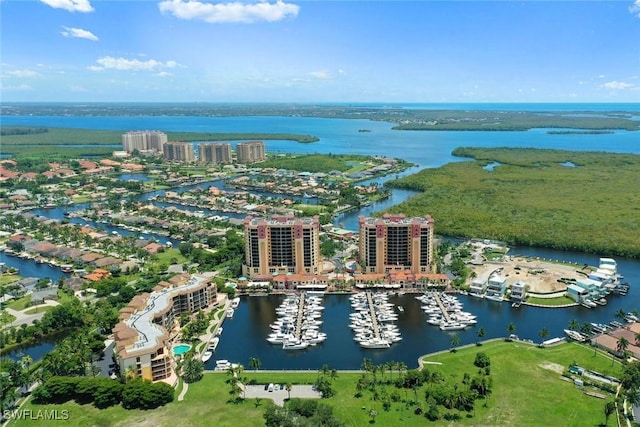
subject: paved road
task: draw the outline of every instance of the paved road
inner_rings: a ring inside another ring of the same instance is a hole
[[[284,402],[289,396],[289,392],[284,388],[280,389],[279,385],[271,392],[265,389],[265,384],[261,385],[249,385],[245,386],[245,393],[244,395],[245,399],[252,399],[257,398],[268,399],[272,399],[276,405],[283,406]],[[321,393],[315,391],[311,385],[293,385],[290,395],[293,398],[321,398]]]

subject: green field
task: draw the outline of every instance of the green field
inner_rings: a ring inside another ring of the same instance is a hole
[[[474,413],[461,413],[462,417],[455,425],[512,426],[516,425],[539,426],[594,426],[604,422],[603,408],[605,400],[584,395],[574,384],[560,379],[560,372],[572,363],[609,375],[619,375],[621,371],[619,363],[612,364],[611,359],[586,346],[570,343],[548,348],[541,348],[523,343],[498,340],[478,346],[472,345],[453,352],[444,352],[424,358],[430,371],[441,371],[449,383],[460,382],[465,371],[475,376],[477,369],[472,362],[479,351],[486,353],[491,361],[491,376],[493,380],[493,391],[486,403],[477,401]],[[176,401],[164,407],[150,411],[127,411],[118,406],[99,411],[90,405],[79,405],[73,402],[60,405],[38,405],[28,402],[24,408],[34,410],[69,410],[69,420],[64,423],[68,426],[193,426],[210,425],[238,427],[265,425],[262,416],[267,401],[248,400],[240,403],[230,403],[228,374],[206,374],[201,381],[189,385],[189,390],[183,403]],[[392,402],[388,411],[384,410],[380,401],[373,400],[371,391],[365,390],[362,397],[356,398],[356,383],[361,374],[340,372],[333,383],[336,395],[322,401],[333,407],[334,414],[348,426],[360,427],[368,424],[370,419],[364,408],[378,410],[375,424],[383,426],[426,425],[442,425],[443,421],[429,422],[424,416],[414,414],[416,405],[408,405],[404,402],[412,399],[413,391],[404,389],[397,389],[391,385],[380,385],[375,388],[381,393],[398,391],[400,402]],[[319,374],[312,371],[308,373],[264,372],[255,373],[247,369],[240,376],[261,383],[312,383]],[[429,385],[425,385],[416,392],[419,404],[424,407],[424,393]],[[397,371],[378,373],[378,378],[397,378]],[[11,423],[16,426],[32,425],[25,421]]]
[[[640,171],[640,156],[631,154],[619,154],[511,148],[458,148],[452,154],[462,157],[471,157],[474,161],[450,163],[435,169],[425,169],[413,175],[389,182],[386,186],[416,190],[422,193],[388,210],[410,216],[429,214],[434,218],[436,233],[447,236],[491,238],[515,245],[545,247],[619,256],[640,257],[640,244],[636,237],[640,229],[639,216],[640,196],[636,184]],[[491,171],[484,168],[494,162],[500,163]]]

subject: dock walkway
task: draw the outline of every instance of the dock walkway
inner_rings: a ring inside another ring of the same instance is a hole
[[[305,294],[306,293],[302,292],[299,297],[297,318],[295,330],[294,334],[295,338],[299,340],[301,337],[301,332],[302,322],[304,314],[305,298]]]
[[[377,340],[381,339],[379,327],[375,310],[375,305],[373,301],[371,292],[367,292],[366,294],[369,307],[370,317],[371,317],[372,327],[375,339]]]
[[[447,309],[444,306],[441,299],[439,294],[434,292],[433,295],[435,300],[441,311],[444,318],[447,323],[451,322]]]

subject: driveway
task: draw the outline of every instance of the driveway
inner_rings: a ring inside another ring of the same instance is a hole
[[[283,406],[284,400],[288,398],[289,394],[284,387],[281,391],[279,386],[271,392],[265,389],[265,384],[260,385],[249,385],[245,386],[245,399],[252,399],[256,398],[269,399],[273,400],[275,405]],[[321,398],[321,393],[315,391],[311,385],[292,385],[291,398]]]

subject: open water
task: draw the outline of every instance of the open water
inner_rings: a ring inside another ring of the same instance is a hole
[[[281,297],[276,296],[244,298],[234,317],[225,321],[223,334],[216,354],[208,364],[211,369],[216,359],[226,359],[247,365],[250,357],[260,357],[263,369],[317,369],[324,364],[340,369],[358,369],[364,356],[378,363],[392,360],[403,361],[412,368],[421,354],[449,349],[452,333],[458,334],[461,344],[475,342],[478,327],[486,329],[485,339],[506,336],[506,324],[513,322],[520,338],[539,341],[538,332],[546,327],[553,337],[562,335],[562,331],[573,318],[582,322],[610,322],[619,308],[628,311],[640,308],[640,292],[636,288],[640,282],[640,260],[618,259],[619,270],[633,287],[626,297],[610,296],[608,305],[590,310],[582,307],[563,309],[547,309],[522,306],[516,310],[506,303],[498,303],[461,296],[466,310],[478,315],[478,326],[463,331],[445,332],[427,324],[417,301],[411,296],[395,297],[393,301],[405,309],[398,322],[404,340],[385,350],[363,350],[354,342],[348,325],[349,303],[345,295],[326,295],[323,331],[329,335],[324,343],[306,350],[287,352],[267,342],[268,324],[276,318],[275,309]],[[436,167],[449,162],[466,160],[451,156],[452,149],[460,146],[503,147],[527,147],[590,151],[602,151],[640,154],[640,136],[639,132],[617,131],[611,134],[581,135],[548,134],[546,128],[520,132],[451,132],[392,131],[390,123],[365,120],[288,117],[210,117],[134,116],[108,117],[2,116],[2,126],[30,125],[93,129],[130,130],[156,129],[163,131],[295,133],[320,137],[320,142],[305,144],[288,141],[265,141],[267,151],[294,153],[348,153],[400,157],[418,165],[403,174],[413,173],[423,167]],[[636,118],[640,117],[640,104],[444,104],[411,104],[410,108],[490,109],[540,111],[633,111]],[[350,229],[357,229],[357,218],[399,203],[412,195],[411,191],[395,190],[389,199],[337,218],[336,222]],[[514,253],[597,265],[597,255],[532,248],[514,248]],[[37,359],[52,348],[50,342],[19,350]],[[61,213],[55,210],[40,210],[38,214],[55,216]],[[357,132],[366,128],[371,132]]]

